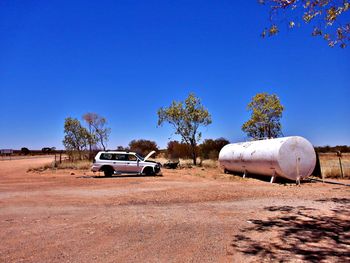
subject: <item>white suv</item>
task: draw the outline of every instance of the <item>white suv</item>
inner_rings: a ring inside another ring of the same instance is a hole
[[[145,158],[134,152],[114,151],[100,151],[95,157],[91,168],[92,172],[103,171],[105,176],[111,176],[115,173],[119,174],[126,173],[152,175],[156,174],[160,172],[160,163],[148,160],[149,157],[153,155],[155,151],[150,152]]]

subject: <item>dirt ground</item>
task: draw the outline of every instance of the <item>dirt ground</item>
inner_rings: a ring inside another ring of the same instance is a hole
[[[271,261],[284,262],[350,262],[350,187],[319,183],[305,183],[298,187],[293,184],[277,183],[272,185],[266,181],[223,174],[218,168],[190,168],[175,170],[163,170],[163,176],[146,177],[134,176],[94,177],[91,172],[81,171],[27,172],[28,168],[51,162],[51,157],[25,160],[0,161],[0,262],[267,262]]]

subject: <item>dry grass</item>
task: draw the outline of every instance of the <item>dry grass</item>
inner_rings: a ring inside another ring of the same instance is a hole
[[[341,172],[340,167],[339,160],[338,156],[334,153],[321,153],[319,155],[320,159],[321,171],[324,178],[341,178]],[[344,153],[341,158],[344,178],[350,179],[350,153]],[[197,161],[199,167],[210,168],[218,168],[219,164],[217,160],[203,160],[202,163],[199,158]],[[192,160],[188,159],[180,159],[180,168],[189,168],[193,167]],[[158,158],[155,160],[163,164],[169,160],[165,158]]]
[[[341,172],[339,160],[338,156],[334,153],[321,153],[323,154],[319,154],[321,170],[323,177],[328,178],[341,178]],[[341,159],[344,177],[345,178],[350,178],[350,154],[343,154]]]
[[[216,160],[203,160],[201,161],[198,157],[197,162],[197,166],[201,167],[210,168],[217,168],[218,166],[218,161]],[[190,159],[179,159],[181,168],[191,168],[193,165],[193,161]],[[159,162],[162,164],[166,163],[169,160],[165,158],[156,158],[155,161]]]
[[[91,165],[91,161],[87,160],[83,160],[71,162],[71,161],[66,160],[61,163],[57,162],[55,166],[55,164],[54,162],[43,165],[39,167],[30,168],[29,167],[28,172],[41,172],[46,170],[55,169],[62,169],[81,170],[86,170],[90,169]]]

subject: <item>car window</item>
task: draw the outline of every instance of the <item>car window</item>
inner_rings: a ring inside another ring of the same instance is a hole
[[[144,158],[138,154],[137,153],[135,154],[138,158],[139,159],[142,161],[144,161]]]
[[[115,160],[124,161],[128,160],[127,159],[127,155],[125,154],[116,154],[116,156]]]
[[[113,159],[113,154],[109,153],[102,153],[100,157],[101,160],[113,160],[114,158]]]
[[[137,157],[134,155],[130,155],[132,154],[128,155],[128,160],[131,161],[137,161]]]

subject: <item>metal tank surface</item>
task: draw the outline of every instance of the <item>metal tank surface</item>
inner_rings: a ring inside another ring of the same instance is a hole
[[[302,179],[306,178],[311,175],[315,167],[316,161],[316,155],[312,144],[304,138],[299,136],[293,136],[280,138],[229,144],[223,147],[219,154],[219,164],[227,171],[244,173],[244,177],[248,173],[271,176],[271,182],[273,182],[277,176],[283,177],[292,180],[296,180],[298,183]]]

